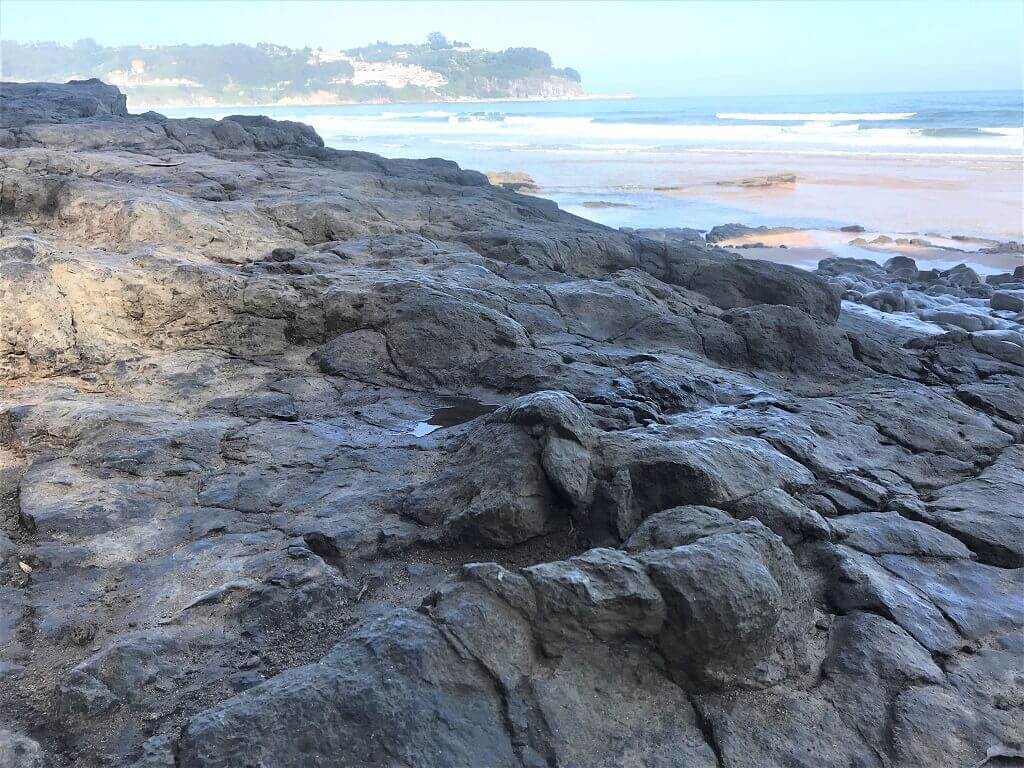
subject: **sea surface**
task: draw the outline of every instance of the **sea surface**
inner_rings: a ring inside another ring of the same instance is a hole
[[[856,221],[878,231],[919,232],[954,226],[966,234],[1008,238],[1019,232],[1024,153],[1024,95],[1020,91],[806,96],[736,97],[380,105],[161,109],[166,115],[223,117],[228,114],[263,114],[310,123],[331,147],[363,150],[391,157],[444,157],[480,171],[525,171],[539,184],[538,194],[554,199],[565,209],[612,226],[706,228],[725,222],[806,227],[834,227]],[[796,184],[765,187],[742,185],[740,181],[768,174],[795,174]]]

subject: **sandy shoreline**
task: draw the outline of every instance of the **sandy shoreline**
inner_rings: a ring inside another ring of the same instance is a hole
[[[646,191],[670,198],[711,203],[779,219],[818,219],[836,225],[859,224],[873,230],[912,233],[939,231],[1002,240],[1024,239],[1024,177],[1019,156],[889,156],[873,154],[769,154],[740,151],[693,152],[657,158],[631,157],[629,179],[618,172],[613,180],[623,192]],[[747,180],[776,175],[793,175],[794,182],[763,185],[743,184]],[[643,177],[643,187],[631,182]]]
[[[688,165],[687,185],[668,194],[693,195],[785,216],[791,214],[837,219],[848,218],[854,223],[906,232],[942,227],[967,233],[1000,236],[1021,236],[1022,197],[1019,158],[897,158],[869,156],[830,156],[825,158],[807,155],[773,159],[715,155],[711,164],[696,158]],[[795,174],[795,184],[763,187],[725,186],[721,181],[784,172]]]

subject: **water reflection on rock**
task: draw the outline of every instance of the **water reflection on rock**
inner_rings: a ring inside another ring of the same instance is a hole
[[[417,423],[411,431],[413,435],[420,437],[425,436],[439,429],[455,426],[492,412],[500,405],[496,403],[486,403],[473,398],[463,397],[451,397],[442,399],[444,405],[434,410],[429,419]]]

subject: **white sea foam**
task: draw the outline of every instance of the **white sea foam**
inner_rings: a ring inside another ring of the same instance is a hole
[[[555,147],[562,151],[617,152],[720,150],[816,152],[956,153],[1009,155],[1020,152],[1024,139],[1024,129],[1010,128],[980,129],[975,135],[931,135],[917,127],[862,128],[859,122],[817,121],[814,113],[800,114],[800,122],[712,124],[688,124],[595,122],[590,116],[505,115],[503,119],[464,119],[464,115],[435,111],[411,113],[345,114],[299,114],[292,117],[311,124],[327,141],[352,138],[384,140],[401,137],[421,141],[464,143],[482,148],[511,146],[542,151]],[[882,115],[909,115],[914,113],[822,113],[830,116],[872,118]]]
[[[924,335],[936,335],[946,332],[944,328],[933,323],[921,320],[914,315],[907,313],[883,312],[868,306],[845,300],[841,302],[843,311],[863,316],[879,322],[891,324],[912,332]]]
[[[1013,137],[1019,142],[1024,142],[1024,127],[1002,127],[1000,128],[979,128],[978,131],[982,133],[996,135]]]
[[[879,121],[907,119],[915,116],[916,112],[892,113],[878,112],[880,113],[716,113],[717,119],[723,119],[766,122],[845,122],[862,120],[867,121]]]

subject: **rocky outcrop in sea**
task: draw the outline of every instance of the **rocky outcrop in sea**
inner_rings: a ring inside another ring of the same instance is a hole
[[[964,271],[923,281],[908,264],[823,266],[817,274],[739,256],[683,235],[656,239],[600,227],[442,160],[398,160],[327,148],[309,127],[254,117],[175,120],[127,113],[118,90],[92,80],[64,85],[5,84],[0,92],[0,214],[0,765],[197,767],[432,766],[944,767],[1012,764],[1023,755],[1024,370],[1013,289],[994,287],[980,327],[896,324],[880,308],[986,290]]]

